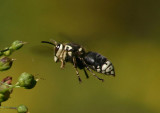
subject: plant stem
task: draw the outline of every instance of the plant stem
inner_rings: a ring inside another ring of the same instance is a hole
[[[17,107],[10,107],[0,106],[0,109],[17,109]]]

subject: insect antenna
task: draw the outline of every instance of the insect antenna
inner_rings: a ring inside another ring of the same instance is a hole
[[[41,43],[46,43],[56,46],[54,43],[47,41],[41,41]]]

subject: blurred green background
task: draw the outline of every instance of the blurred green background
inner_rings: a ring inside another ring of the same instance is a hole
[[[11,56],[17,59],[10,70],[0,73],[0,79],[1,79],[7,76],[13,76],[13,83],[16,83],[18,77],[23,71],[37,75],[46,80],[40,80],[35,88],[31,90],[15,89],[10,99],[2,104],[4,106],[17,106],[20,104],[24,104],[28,106],[31,113],[160,113],[160,68],[159,70],[160,61],[160,6],[159,8],[160,1],[138,0],[94,0],[96,1],[89,0],[0,0],[0,49],[10,45],[15,40],[20,40],[30,42]],[[111,60],[115,67],[116,77],[110,77],[97,73],[98,76],[105,79],[104,83],[98,80],[90,74],[90,78],[86,79],[83,71],[80,71],[80,75],[83,81],[80,85],[78,81],[75,72],[71,64],[67,64],[64,70],[60,69],[60,63],[54,63],[53,58],[53,52],[49,45],[39,43],[41,40],[45,40],[49,41],[51,38],[61,42],[67,42],[72,41],[81,44],[88,50],[96,51]],[[1,113],[17,113],[13,110],[0,110]]]

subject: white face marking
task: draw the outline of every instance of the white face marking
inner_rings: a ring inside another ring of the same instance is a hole
[[[100,69],[97,69],[97,72],[100,72]]]
[[[98,70],[100,67],[101,66],[97,66]]]
[[[82,51],[82,48],[79,48],[79,51]]]
[[[110,72],[113,68],[113,66],[111,64],[106,70],[106,72]]]
[[[103,63],[102,70],[106,70],[107,66],[108,65],[104,64]]]
[[[72,52],[68,52],[68,55],[71,56],[72,56]]]
[[[55,55],[54,57],[54,61],[57,62],[58,60],[58,59]]]
[[[59,57],[63,49],[63,45],[61,43],[60,46],[56,54],[57,57]]]

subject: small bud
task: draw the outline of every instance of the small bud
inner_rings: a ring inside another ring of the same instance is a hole
[[[0,93],[0,103],[5,101],[4,96],[4,94]]]
[[[7,57],[3,56],[4,57],[0,57],[0,71],[2,71],[10,69],[12,65],[13,61],[14,60]]]
[[[0,86],[0,103],[5,101],[9,99],[10,97],[11,92],[13,92],[7,87],[9,86],[7,86],[3,84],[3,85]]]
[[[17,40],[18,41],[14,41],[9,49],[12,50],[10,49],[14,50],[17,50],[21,48],[25,43],[21,41]]]
[[[17,107],[17,112],[20,113],[27,113],[28,112],[28,108],[24,105],[21,105]]]
[[[8,76],[4,78],[1,82],[1,83],[5,83],[6,84],[11,85],[12,79],[12,77]]]
[[[0,56],[4,55],[4,52],[9,50],[9,48],[7,48],[5,49],[0,51]]]
[[[7,56],[11,55],[12,51],[8,48],[3,49],[7,51],[5,51],[4,50],[3,55]]]
[[[27,89],[31,89],[35,86],[37,82],[32,74],[30,74],[25,72],[21,74],[18,80],[18,86],[23,87]]]
[[[0,103],[5,101],[9,99],[10,98],[10,94],[12,94],[8,91],[4,92],[6,93],[0,93]]]
[[[12,79],[12,77],[9,77],[9,76],[5,78],[0,82],[0,103],[5,101],[9,99],[10,97],[11,92],[12,94],[12,89],[10,89],[8,85],[11,85]]]

